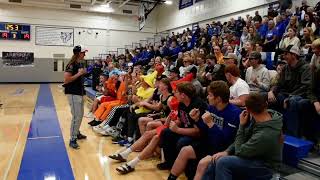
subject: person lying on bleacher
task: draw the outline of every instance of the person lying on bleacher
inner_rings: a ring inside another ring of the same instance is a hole
[[[240,180],[258,179],[263,180],[270,180],[273,175],[273,170],[279,169],[282,159],[282,148],[283,144],[282,125],[282,115],[275,111],[267,109],[268,105],[264,97],[257,93],[251,93],[245,101],[245,105],[246,109],[240,115],[240,126],[237,133],[235,141],[227,150],[215,154],[209,158],[205,158],[201,160],[198,166],[195,180],[231,180],[235,179]]]
[[[268,100],[271,104],[274,109],[280,112],[284,113],[285,127],[285,132],[291,135],[298,137],[302,136],[303,124],[312,119],[311,114],[312,106],[310,102],[310,98],[312,97],[311,88],[311,81],[312,77],[311,72],[309,65],[303,59],[299,59],[300,53],[300,49],[295,46],[290,45],[284,50],[283,58],[287,63],[281,72],[280,76],[276,85],[272,87],[268,94]]]
[[[230,93],[229,88],[226,82],[222,81],[213,81],[206,90],[208,90],[208,94],[207,98],[210,105],[206,113],[200,117],[200,109],[193,109],[190,113],[191,118],[195,121],[201,132],[202,137],[197,141],[188,146],[183,147],[180,152],[171,170],[168,180],[175,180],[181,174],[182,174],[184,170],[188,178],[189,179],[193,179],[196,169],[198,162],[203,158],[208,155],[212,155],[215,153],[225,150],[229,145],[233,143],[239,124],[239,116],[241,112],[240,108],[236,106],[229,103],[229,99]]]

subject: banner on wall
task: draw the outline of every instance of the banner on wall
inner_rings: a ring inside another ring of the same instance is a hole
[[[51,27],[47,27],[37,26],[35,30],[35,43],[36,45],[49,46],[68,46],[73,47],[74,45],[74,29],[72,28],[67,28]]]
[[[188,7],[193,5],[193,0],[180,0],[179,3],[179,8],[180,10]]]
[[[2,55],[3,67],[33,67],[34,65],[34,53],[30,52],[2,52]]]
[[[139,26],[139,31],[141,31],[144,27],[146,22],[144,21],[146,21],[145,16],[145,8],[144,3],[140,3],[139,10],[138,9],[138,14],[139,18],[138,16]]]

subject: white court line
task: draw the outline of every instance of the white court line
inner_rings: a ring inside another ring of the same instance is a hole
[[[45,137],[40,137],[28,138],[28,140],[32,140],[43,139],[48,139],[55,138],[59,138],[62,136],[49,136]]]
[[[105,140],[104,139],[100,139],[99,143],[98,152],[99,159],[103,169],[105,178],[107,180],[113,180],[111,179],[110,168],[110,161],[108,157],[104,156],[103,156],[102,152],[103,146]]]
[[[12,165],[13,160],[16,154],[17,149],[19,142],[20,144],[21,137],[26,125],[27,118],[25,118],[24,122],[19,134],[18,140],[15,145],[12,155],[10,158],[10,159],[7,169],[5,171],[3,178],[3,180],[6,180],[10,169]]]

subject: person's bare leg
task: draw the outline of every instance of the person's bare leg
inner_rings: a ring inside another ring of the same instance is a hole
[[[155,134],[156,136],[156,130],[151,130],[153,131],[148,131],[142,136],[132,145],[128,148],[123,150],[120,152],[110,156],[112,159],[116,159],[111,157],[113,156],[114,157],[119,157],[119,156],[123,159],[127,159],[130,153],[134,152],[135,151],[140,150],[146,147],[148,143],[152,138]]]
[[[147,117],[140,117],[138,120],[139,129],[142,136],[145,132],[146,131],[146,127],[147,123],[152,121],[154,119]]]
[[[94,99],[94,101],[92,105],[91,112],[94,113],[97,109],[99,104],[99,100],[98,99]]]
[[[140,150],[146,147],[149,142],[156,133],[156,130],[152,130],[150,131],[146,131],[135,143],[130,146],[131,150],[133,151]]]
[[[143,150],[139,155],[126,164],[126,165],[132,167],[130,168],[135,168],[136,165],[142,160],[144,160],[152,156],[153,153],[156,148],[157,147],[160,140],[160,137],[156,134],[155,134],[150,142]],[[123,167],[121,166],[116,169],[123,169]]]
[[[143,150],[138,156],[139,159],[142,160],[150,158],[153,154],[153,153],[158,145],[160,140],[160,137],[159,136],[155,134],[148,145],[143,149]]]
[[[196,159],[196,155],[192,146],[186,146],[181,149],[178,156],[175,161],[170,173],[175,176],[177,177],[181,175],[184,171],[186,167],[189,160],[192,159]]]
[[[197,167],[196,176],[195,174],[194,180],[201,180],[201,179],[209,165],[209,164],[212,160],[212,156],[206,156],[205,158],[201,159],[201,160],[198,165]]]
[[[160,126],[163,125],[161,121],[150,121],[152,122],[148,122],[146,126],[146,130],[148,131],[154,129],[155,129]]]

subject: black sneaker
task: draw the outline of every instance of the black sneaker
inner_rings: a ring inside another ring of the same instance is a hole
[[[92,126],[96,126],[102,123],[102,121],[99,121],[93,120],[88,123],[88,124]]]
[[[77,140],[70,140],[69,146],[74,149],[79,149],[80,148],[77,142]]]
[[[77,136],[78,141],[79,140],[86,139],[88,137],[82,134],[80,132]]]
[[[87,123],[92,126],[92,124],[96,122],[95,118],[94,120],[93,120],[89,122]]]
[[[170,164],[166,162],[161,163],[157,164],[157,168],[160,170],[170,170],[171,168]]]
[[[118,141],[124,140],[125,139],[119,136],[112,138],[112,142],[115,142],[117,144]]]
[[[91,126],[97,126],[101,124],[103,122],[101,121],[96,121],[92,123]]]

